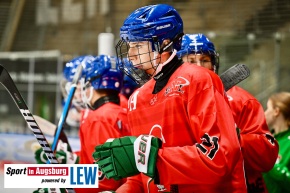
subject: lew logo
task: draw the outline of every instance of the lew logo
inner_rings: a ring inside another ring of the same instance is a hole
[[[4,188],[15,188],[15,183],[17,180],[17,188],[32,188],[36,187],[43,188],[98,188],[99,184],[98,175],[99,175],[98,168],[98,164],[35,164],[4,164]],[[57,192],[55,191],[48,191],[51,192]]]
[[[170,27],[172,25],[170,24],[165,24],[167,25],[159,26],[155,29],[158,30],[159,30]]]

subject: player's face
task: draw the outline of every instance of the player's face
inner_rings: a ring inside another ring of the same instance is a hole
[[[72,102],[74,106],[78,108],[82,108],[83,104],[82,102],[81,91],[81,85],[82,84],[78,83],[74,94],[73,97]],[[70,92],[70,88],[72,83],[71,82],[67,82],[65,86],[66,88],[65,87],[66,91],[66,96],[68,96]]]
[[[81,85],[82,84],[78,83],[74,94],[74,100],[79,101],[81,101],[82,100],[81,95]]]
[[[272,128],[275,122],[276,118],[278,114],[278,109],[276,108],[274,108],[273,102],[269,99],[267,102],[267,108],[264,113],[265,115],[266,121],[268,125],[269,129],[273,129]]]
[[[128,57],[129,59],[135,67],[146,71],[146,73],[151,74],[153,74],[155,71],[154,67],[153,69],[154,64],[153,66],[154,55],[151,48],[151,44],[150,43],[146,41],[141,41],[143,42],[130,42],[129,44]]]
[[[184,62],[188,62],[196,65],[204,67],[210,70],[214,70],[212,65],[210,56],[205,54],[188,54],[190,55],[186,55],[182,57],[182,59]]]

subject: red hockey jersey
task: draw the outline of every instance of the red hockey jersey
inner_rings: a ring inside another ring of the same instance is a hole
[[[263,193],[267,192],[265,184],[261,172],[266,172],[270,170],[274,165],[278,155],[278,151],[279,147],[277,142],[271,134],[266,123],[263,109],[260,103],[250,94],[236,85],[227,92],[230,105],[232,109],[234,117],[235,122],[240,130],[240,141],[244,159],[245,161],[245,169],[249,192]]]
[[[118,138],[126,135],[130,135],[128,125],[126,109],[125,109],[120,106],[113,103],[106,103],[97,109],[93,111],[89,111],[88,115],[82,123],[80,127],[79,135],[81,144],[80,157],[80,164],[93,164],[94,162],[92,155],[96,146],[105,143],[107,139],[112,138]],[[88,188],[80,189],[75,188],[77,193],[82,193],[99,192],[107,190],[116,190],[125,180],[116,181],[112,179],[108,180],[100,171],[99,176],[99,189],[86,189]]]
[[[125,95],[121,94],[119,94],[120,102],[120,106],[126,109],[127,109],[128,104],[128,100]]]
[[[235,127],[234,120],[224,90],[222,83],[218,76],[214,73],[202,67],[185,63],[172,74],[164,88],[156,94],[152,94],[155,83],[154,78],[133,93],[128,102],[128,119],[133,135],[138,136],[142,134],[150,134],[160,138],[163,142],[162,148],[158,151],[157,168],[160,180],[160,184],[156,184],[146,176],[142,174],[128,178],[126,183],[116,191],[125,193],[134,192],[149,192],[177,192],[181,193],[198,192],[210,193],[217,192],[246,192],[246,188],[243,167],[243,160]]]

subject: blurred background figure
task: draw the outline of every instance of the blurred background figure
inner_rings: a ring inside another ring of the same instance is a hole
[[[77,57],[66,63],[64,68],[63,71],[63,78],[60,83],[60,85],[63,97],[62,103],[64,105],[68,95],[70,91],[71,86],[76,70],[79,65],[83,65],[83,68],[85,68],[85,63],[94,59],[94,56],[88,55],[86,56],[81,56]],[[81,116],[81,112],[86,109],[86,105],[83,103],[81,95],[81,88],[80,84],[78,84],[73,97],[71,107],[69,111],[68,115],[66,119],[66,124],[69,126],[65,129],[72,127],[73,129],[75,128],[79,128],[80,124]]]
[[[276,163],[271,171],[264,174],[264,177],[269,193],[281,193],[290,192],[290,152],[289,154],[290,146],[290,92],[280,92],[274,94],[270,96],[267,102],[267,108],[265,111],[265,116],[269,127],[274,134],[275,137],[279,144],[279,154]]]
[[[92,155],[95,146],[103,143],[110,138],[117,138],[123,136],[130,135],[127,120],[127,109],[122,108],[120,104],[120,99],[119,95],[123,85],[123,74],[119,69],[116,62],[116,57],[105,55],[100,55],[91,60],[93,61],[86,62],[85,69],[85,73],[81,79],[81,84],[82,100],[90,110],[86,118],[81,121],[79,135],[81,144],[80,159],[80,164],[93,164],[94,162]],[[83,193],[98,192],[111,190],[115,190],[126,180],[120,180],[116,181],[112,179],[107,179],[100,172],[99,177],[99,188],[89,189],[84,188],[76,189],[76,193]]]
[[[95,146],[105,142],[108,138],[117,138],[123,136],[130,135],[127,120],[127,109],[121,108],[119,95],[123,85],[123,74],[119,69],[116,63],[116,58],[106,55],[98,55],[100,56],[93,57],[89,56],[77,58],[68,63],[64,71],[68,70],[75,73],[75,69],[79,64],[83,65],[83,71],[78,86],[74,100],[78,103],[77,107],[81,107],[80,123],[79,130],[79,137],[81,148],[79,152],[70,153],[67,148],[57,148],[56,156],[61,164],[93,164],[94,162],[92,155]],[[75,189],[77,193],[84,193],[97,192],[111,190],[116,190],[126,179],[117,181],[105,178],[100,172],[99,174],[99,188],[77,188]],[[38,163],[46,163],[46,156],[44,156],[42,149],[36,150],[35,157]],[[90,109],[87,113],[86,117],[84,118],[83,113],[86,108]],[[67,144],[63,144],[62,147],[67,147]],[[71,82],[70,78],[67,84]]]
[[[245,167],[245,171],[247,182],[247,188],[249,193],[256,192],[263,193],[267,193],[267,190],[261,172],[269,171],[273,166],[277,157],[278,151],[278,144],[270,132],[267,126],[262,106],[257,99],[245,90],[238,86],[234,86],[226,92],[236,125],[243,154]],[[185,34],[183,37],[181,49],[178,53],[179,57],[181,57],[184,62],[189,62],[196,65],[204,67],[217,73],[220,66],[219,59],[219,54],[216,52],[214,44],[203,34]],[[264,152],[267,152],[267,158],[264,157]]]
[[[124,75],[124,78],[123,87],[121,91],[121,94],[125,96],[128,100],[129,98],[134,91],[138,88],[139,88],[139,86],[133,79],[126,75]]]

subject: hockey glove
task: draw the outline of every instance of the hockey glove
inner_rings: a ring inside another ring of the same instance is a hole
[[[33,191],[33,193],[48,193],[48,188],[40,188],[37,190]]]
[[[150,177],[154,178],[156,173],[156,163],[158,151],[161,146],[161,140],[155,137],[146,135],[141,135],[136,140],[136,137],[130,136],[119,138],[113,139],[101,145],[95,147],[95,152],[93,153],[93,157],[103,173],[105,174],[108,179],[112,178],[117,180],[131,176],[135,175],[141,172]]]
[[[55,156],[60,164],[78,164],[79,162],[79,158],[76,154],[69,151],[68,150],[68,144],[61,141],[59,141],[57,148],[57,150],[55,154]],[[47,162],[47,158],[42,148],[39,148],[35,153],[35,158],[37,163],[40,164],[46,164]]]

